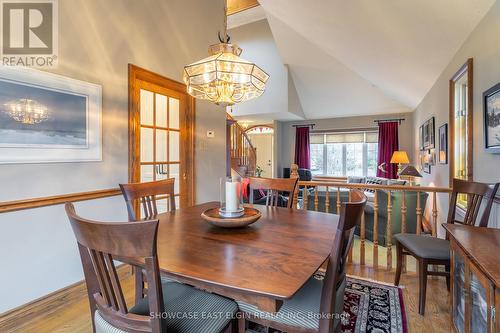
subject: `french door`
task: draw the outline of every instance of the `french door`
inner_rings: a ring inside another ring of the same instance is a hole
[[[186,93],[185,85],[129,64],[129,177],[131,182],[146,182],[170,178],[175,178],[175,199],[177,207],[186,207],[194,204],[194,139],[193,135],[194,121],[194,99]],[[168,201],[165,197],[157,197],[157,203],[159,211],[169,210]]]

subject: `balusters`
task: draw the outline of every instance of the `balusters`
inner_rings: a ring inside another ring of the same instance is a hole
[[[326,186],[325,204],[325,212],[328,213],[329,213],[329,186]]]
[[[306,184],[303,189],[303,209],[306,210],[308,209],[308,187]]]
[[[378,200],[378,190],[375,190],[374,195],[373,210],[374,208],[373,227],[373,264],[374,268],[378,268],[378,207],[379,209]]]
[[[406,219],[407,208],[406,205],[406,191],[403,190],[402,193],[401,213],[402,214],[401,225],[401,233],[405,233],[407,232]],[[403,264],[402,266],[403,272],[406,272],[406,256],[403,256]]]
[[[314,189],[314,210],[317,211],[318,211],[318,186],[315,186]]]
[[[336,214],[340,214],[341,201],[340,200],[340,187],[337,187],[336,205]]]
[[[361,217],[360,232],[360,265],[365,265],[365,214],[364,210]]]
[[[422,224],[422,213],[421,202],[420,193],[421,192],[417,191],[416,211],[417,222],[416,227],[416,234],[419,235],[421,234]]]
[[[433,219],[432,224],[432,236],[435,237],[437,236],[437,220],[438,216],[437,203],[437,193],[435,192],[433,192],[433,202],[432,215]]]
[[[391,190],[389,190],[387,196],[388,194],[387,207],[387,226],[386,237],[387,257],[387,270],[392,270],[392,194]]]

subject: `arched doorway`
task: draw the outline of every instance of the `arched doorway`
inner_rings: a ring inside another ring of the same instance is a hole
[[[250,139],[254,148],[256,148],[256,158],[257,162],[256,165],[262,169],[262,177],[266,177],[270,178],[274,177],[274,130],[272,126],[266,125],[256,125],[248,128],[245,132]]]

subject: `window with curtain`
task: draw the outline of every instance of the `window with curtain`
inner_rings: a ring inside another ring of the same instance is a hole
[[[377,168],[378,146],[378,131],[358,131],[356,132],[339,132],[331,133],[311,134],[310,138],[311,170],[314,175],[336,176],[375,176]]]

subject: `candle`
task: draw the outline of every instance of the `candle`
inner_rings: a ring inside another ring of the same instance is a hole
[[[238,210],[239,208],[238,184],[238,182],[226,182],[226,198],[225,196],[226,202],[226,212],[234,212]]]

